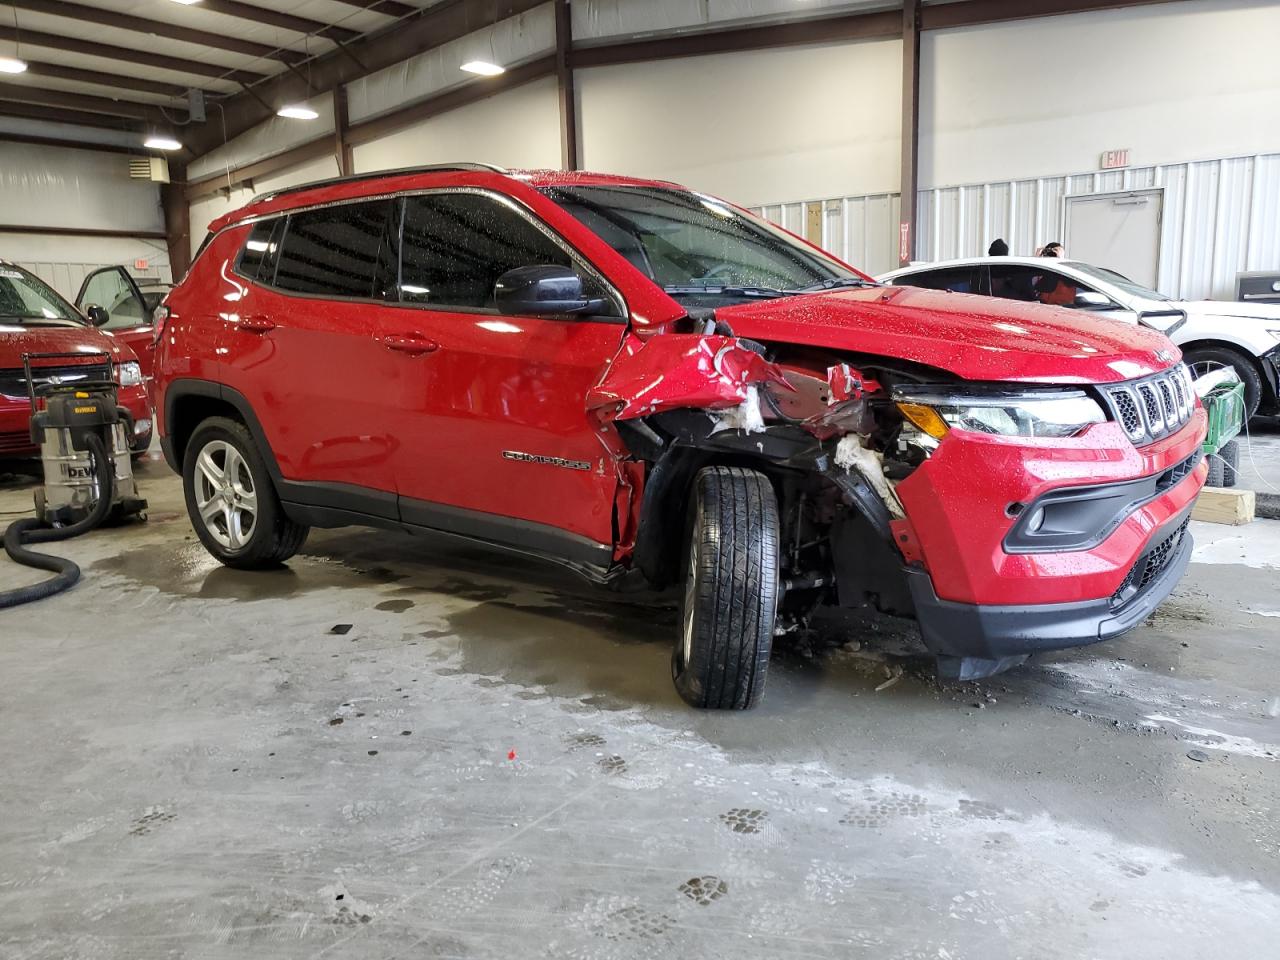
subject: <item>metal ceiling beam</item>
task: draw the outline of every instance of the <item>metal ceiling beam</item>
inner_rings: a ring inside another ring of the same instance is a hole
[[[256,86],[256,93],[269,103],[280,104],[305,99],[407,59],[425,51],[541,5],[547,0],[447,0],[414,12],[395,24],[347,45],[351,54],[366,66],[362,70],[344,51],[330,51],[309,63],[310,84],[292,75],[280,74]],[[232,139],[270,117],[273,113],[242,93],[226,101],[224,105],[226,139]],[[219,124],[207,124],[193,139],[197,154],[206,152],[223,142],[223,126]]]
[[[498,77],[471,81],[462,86],[359,123],[347,126],[343,143],[346,148],[374,141],[396,131],[447,112],[516,88],[530,82],[555,75],[555,57],[549,56],[511,69]],[[241,167],[188,181],[186,191],[188,202],[215,195],[226,189],[267,177],[320,158],[334,156],[335,134],[327,134],[286,151]]]
[[[20,42],[24,45],[56,50],[173,71],[181,74],[223,79],[233,82],[252,83],[266,79],[265,74],[244,70],[235,70],[223,66],[140,50],[25,29],[16,30],[11,26],[0,25],[0,40]]]
[[[164,116],[159,107],[152,104],[73,93],[16,83],[0,82],[0,100],[15,102],[67,108],[71,110],[94,113],[170,126],[172,122]]]
[[[320,36],[337,41],[351,41],[362,35],[358,31],[333,25],[235,0],[200,0],[200,9],[257,23],[274,26],[308,35]]]
[[[0,131],[0,142],[10,142],[62,148],[70,148],[135,156],[154,155],[140,146],[128,146],[86,141],[70,131],[66,137],[50,136],[37,136]]]
[[[1177,0],[965,0],[958,2],[925,6],[921,12],[921,30],[931,30],[1061,15],[1169,3]]]
[[[401,18],[417,12],[418,8],[393,0],[337,0],[346,5],[375,12],[394,17]]]
[[[56,78],[119,89],[125,89],[156,94],[176,99],[186,97],[188,88],[180,85],[67,66],[52,63],[27,60],[27,75]]]
[[[156,36],[259,58],[273,59],[285,62],[298,62],[306,58],[305,54],[207,31],[131,15],[63,0],[6,0],[11,6],[33,12],[75,20],[83,23],[126,30],[150,36]]]
[[[94,128],[141,133],[144,125],[133,120],[97,113],[66,109],[50,109],[50,107],[22,102],[12,102],[0,100],[0,116],[39,120]]]
[[[844,15],[812,20],[657,37],[650,39],[599,44],[575,49],[570,53],[570,63],[574,69],[777,47],[900,37],[901,31],[901,13],[896,11]]]

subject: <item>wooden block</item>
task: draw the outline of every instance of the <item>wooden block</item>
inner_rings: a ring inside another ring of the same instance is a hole
[[[1256,500],[1254,491],[1224,488],[1204,487],[1201,492],[1192,513],[1192,519],[1201,521],[1231,525],[1240,525],[1253,521],[1255,516]]]

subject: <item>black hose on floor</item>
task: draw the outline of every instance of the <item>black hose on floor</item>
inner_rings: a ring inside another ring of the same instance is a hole
[[[48,597],[70,588],[79,580],[82,571],[73,561],[24,549],[26,544],[54,542],[73,538],[93,530],[105,520],[112,507],[115,489],[115,464],[102,439],[95,434],[88,434],[85,439],[93,457],[99,480],[99,497],[93,509],[84,519],[65,527],[49,528],[39,519],[27,517],[10,523],[4,534],[4,548],[9,557],[16,563],[53,572],[56,576],[29,586],[0,592],[0,609],[16,606]]]

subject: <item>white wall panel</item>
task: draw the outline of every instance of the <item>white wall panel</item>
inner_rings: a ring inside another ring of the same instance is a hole
[[[191,247],[193,254],[204,240],[209,224],[214,220],[247,204],[256,195],[312,181],[335,177],[339,174],[335,158],[325,157],[255,182],[252,187],[244,187],[203,199],[191,205],[190,212]]]
[[[1014,255],[1031,255],[1046,242],[1065,239],[1063,219],[1067,197],[1156,187],[1164,190],[1158,288],[1167,294],[1181,299],[1234,299],[1237,274],[1247,270],[1280,270],[1280,153],[1082,174],[922,190],[918,195],[917,256],[924,261],[983,255],[996,237],[1005,239]],[[832,252],[873,274],[887,271],[897,266],[897,195],[889,197],[851,197],[828,200],[855,212],[869,203],[893,202],[892,216],[868,220],[861,229],[856,213],[846,231],[825,238]],[[801,204],[772,204],[759,209],[769,219],[802,234]]]
[[[355,170],[363,172],[423,164],[465,161],[482,161],[517,168],[559,168],[561,159],[559,113],[555,79],[547,78],[440,115],[370,143],[356,146],[353,152]]]
[[[0,259],[9,260],[27,268],[43,279],[69,300],[74,299],[85,276],[93,270],[105,265],[118,264],[127,266],[134,276],[153,277],[166,281],[171,279],[168,253],[164,241],[129,238],[70,237],[58,235],[0,234]],[[148,267],[143,270],[136,269],[135,262],[140,259],[148,260]]]
[[[462,63],[478,59],[510,67],[553,53],[555,46],[554,7],[548,3],[439,46],[348,85],[348,111],[352,123],[384,113],[400,105],[425,98],[465,83],[484,84],[484,80],[459,70]]]
[[[128,173],[128,155],[0,141],[0,223],[88,229],[163,231],[163,219],[157,183],[131,179]]]
[[[660,33],[668,33],[756,21],[793,20],[886,7],[884,0],[789,0],[618,0],[575,0],[571,5],[573,36],[577,41],[585,41]]]
[[[895,40],[747,52],[595,68],[576,72],[584,167],[588,169],[675,180],[746,205],[891,190],[897,185],[900,114],[897,98],[879,94],[900,87],[901,42]],[[856,103],[856,110],[840,105]]]
[[[1274,43],[1280,35],[1280,5],[1270,0],[1189,0],[1185,2],[927,32],[922,35],[920,182],[924,187],[976,183],[1004,177],[1055,177],[1072,170],[1092,170],[1104,150],[1130,148],[1135,163],[1176,162],[1275,150],[1280,141],[1280,72]]]
[[[317,119],[307,121],[274,117],[191,162],[188,168],[188,178],[197,179],[254,162],[334,132],[333,93],[319,94],[304,102],[319,114]],[[210,106],[208,121],[216,126],[219,121],[217,106]]]

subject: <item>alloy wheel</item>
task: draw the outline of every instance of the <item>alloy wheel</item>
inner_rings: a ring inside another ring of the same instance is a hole
[[[257,496],[249,466],[236,446],[222,440],[212,440],[201,449],[195,464],[195,498],[199,517],[210,535],[225,549],[234,552],[245,548],[255,532],[258,514]]]

